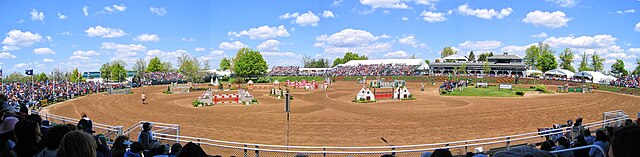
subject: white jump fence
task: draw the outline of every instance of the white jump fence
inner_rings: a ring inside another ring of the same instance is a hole
[[[395,146],[344,147],[328,146],[289,146],[235,142],[194,137],[180,135],[180,125],[152,122],[154,125],[153,131],[157,139],[167,144],[178,143],[184,144],[190,142],[198,144],[208,153],[217,155],[245,157],[274,156],[292,156],[299,153],[303,153],[312,156],[339,156],[343,157],[348,156],[368,156],[375,157],[385,154],[390,154],[398,156],[419,156],[424,152],[439,149],[449,149],[453,154],[462,155],[477,147],[483,147],[484,150],[493,151],[507,150],[517,146],[534,146],[546,140],[545,136],[562,135],[571,131],[571,127],[565,127],[549,130],[506,136],[479,139],[438,143]],[[618,126],[624,123],[630,117],[620,110],[604,112],[603,114],[615,112],[620,113],[619,116],[606,118],[607,116],[601,121],[596,121],[588,123],[584,123],[583,126],[591,130],[595,130],[608,126]],[[117,135],[128,135],[132,140],[136,140],[140,129],[145,121],[142,121],[132,126],[123,130],[121,126],[111,126],[94,122],[94,128],[104,129],[104,131],[113,132]],[[50,114],[41,115],[45,119],[52,119],[66,123],[76,124],[78,119],[69,118]],[[562,151],[554,151],[553,153],[568,151],[567,149]],[[586,145],[585,148],[580,147],[574,149],[587,149]]]

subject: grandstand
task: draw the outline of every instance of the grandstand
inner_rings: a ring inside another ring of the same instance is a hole
[[[484,61],[469,61],[463,56],[455,55],[450,56],[442,59],[436,59],[440,62],[433,62],[429,64],[430,68],[430,73],[436,73],[443,74],[452,73],[452,74],[456,73],[455,68],[461,67],[464,63],[466,66],[465,72],[466,70],[468,74],[484,74]],[[488,61],[486,61],[487,65],[491,68],[490,74],[497,75],[522,75],[526,68],[522,58],[515,55],[511,55],[507,53],[504,53],[500,55],[495,55],[487,58]]]

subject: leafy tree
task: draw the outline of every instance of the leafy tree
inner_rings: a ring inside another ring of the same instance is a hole
[[[305,68],[328,68],[329,66],[328,59],[311,59],[310,57],[306,56],[302,56],[303,64]]]
[[[428,60],[425,60],[426,65],[427,64],[430,64],[430,60],[426,59]]]
[[[493,52],[490,52],[488,56],[487,57],[487,58],[490,57],[494,56]]]
[[[261,76],[265,73],[268,68],[268,66],[264,59],[260,53],[260,52],[252,50],[247,48],[248,50],[247,52],[240,56],[240,58],[237,58],[237,62],[234,66],[234,71],[237,76],[245,78],[254,76],[256,77]]]
[[[237,52],[235,57],[233,59],[232,57],[231,63],[231,67],[235,67],[235,66],[238,62],[241,57],[242,59],[242,56],[251,51],[253,51],[252,49],[246,47],[239,49]],[[234,72],[235,68],[231,68],[231,71]]]
[[[136,76],[142,76],[143,74],[146,70],[147,66],[146,62],[142,59],[138,59],[134,65],[132,70],[136,72]]]
[[[593,71],[598,71],[602,72],[602,71],[604,68],[603,62],[606,60],[598,55],[599,54],[594,53],[591,57],[592,61],[591,63],[591,67]]]
[[[104,82],[108,82],[111,77],[111,66],[109,62],[107,62],[102,65],[100,69],[101,75],[100,77],[104,80],[106,81]]]
[[[488,55],[490,54],[486,53],[483,53],[479,55],[477,60],[480,61],[487,61]]]
[[[36,81],[37,81],[39,82],[48,80],[48,79],[47,75],[43,72],[41,72],[41,73],[35,76],[36,77]]]
[[[525,64],[526,65],[530,67],[536,67],[537,59],[539,58],[540,54],[540,50],[538,46],[534,45],[533,45],[526,49],[525,54],[524,60]]]
[[[485,75],[490,73],[491,72],[491,68],[489,66],[487,62],[484,62],[483,66],[483,70]]]
[[[220,66],[219,64],[220,70],[224,71],[225,70],[229,70],[231,67],[231,61],[225,57],[226,58],[223,58],[220,62]]]
[[[205,71],[208,63],[201,64],[197,59],[197,58],[193,57],[186,53],[183,53],[182,55],[178,57],[178,64],[180,73],[182,73],[188,81],[189,80],[193,82],[198,82],[202,80],[206,74]]]
[[[162,63],[162,70],[160,71],[165,72],[171,72],[175,70],[173,66],[173,63],[166,61]]]
[[[578,71],[589,71],[593,70],[589,67],[588,61],[588,57],[589,58],[587,54],[585,53],[587,52],[583,52],[583,55],[581,55],[582,60],[581,60]]]
[[[27,77],[21,73],[15,72],[11,73],[11,74],[7,76],[5,81],[10,82],[23,82],[29,80],[29,82],[31,78],[29,77]]]
[[[637,65],[633,72],[631,73],[634,75],[640,75],[640,58],[637,58],[636,61],[636,65]]]
[[[612,73],[618,76],[627,76],[628,74],[627,70],[624,67],[624,61],[617,58],[615,63],[611,65],[611,73]]]
[[[444,47],[442,51],[441,52],[441,58],[444,58],[451,55],[456,54],[458,53],[450,47]]]
[[[543,72],[545,72],[557,68],[558,64],[555,57],[553,53],[553,51],[543,51],[538,58],[536,62],[537,62],[536,65],[537,69]]]
[[[348,52],[342,57],[344,58],[336,58],[333,63],[332,67],[334,67],[339,64],[343,64],[349,62],[347,61],[356,60],[368,60],[368,57],[364,55],[360,56],[357,54],[352,52]]]
[[[467,67],[466,63],[463,63],[458,69],[458,73],[461,74],[467,74],[467,70],[466,72]]]
[[[71,82],[75,82],[82,81],[83,79],[83,78],[77,68],[75,68],[72,73],[70,77],[69,75],[69,78]]]
[[[127,72],[124,67],[123,63],[117,61],[113,61],[115,62],[112,62],[109,68],[111,72],[110,76],[110,80],[116,81],[120,82],[125,80],[127,76]]]
[[[562,69],[566,69],[572,72],[575,72],[575,70],[572,65],[571,65],[574,59],[574,55],[571,49],[567,48],[562,52],[561,52],[559,56],[560,60],[561,61],[560,66]]]
[[[470,61],[475,61],[475,56],[473,51],[472,50],[469,54],[468,59]]]
[[[162,63],[160,59],[157,57],[153,57],[149,62],[148,66],[145,70],[147,71],[145,72],[159,72],[163,71],[164,68]]]

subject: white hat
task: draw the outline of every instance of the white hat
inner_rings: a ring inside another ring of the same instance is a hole
[[[482,153],[483,151],[483,147],[477,147],[474,149],[474,153]]]

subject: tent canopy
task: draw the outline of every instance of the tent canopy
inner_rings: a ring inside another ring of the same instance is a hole
[[[545,75],[549,75],[562,76],[566,76],[567,78],[571,78],[573,77],[575,73],[572,72],[568,70],[564,69],[555,69],[548,71],[543,74]]]
[[[536,70],[528,70],[524,71],[525,76],[530,76],[534,74],[542,74],[542,71]]]
[[[593,83],[600,82],[601,82],[609,80],[609,81],[613,79],[609,78],[606,78],[608,77],[600,72],[592,71],[581,71],[579,72],[574,74],[573,77],[576,78],[584,78],[591,79]]]

